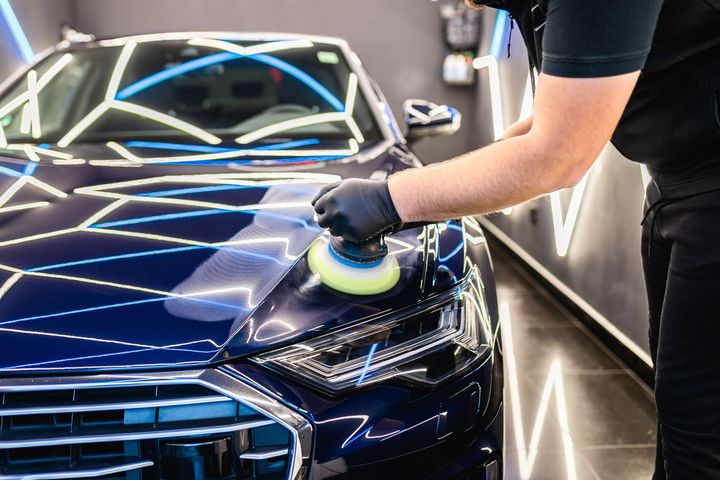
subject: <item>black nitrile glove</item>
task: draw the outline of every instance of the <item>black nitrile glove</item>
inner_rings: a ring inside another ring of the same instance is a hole
[[[342,237],[346,240],[354,242],[361,242],[382,233],[386,233],[400,227],[402,223],[393,203],[388,187],[387,181],[356,179],[348,179],[324,187],[313,200],[312,204],[318,216],[318,224],[324,228],[328,228],[332,235]]]

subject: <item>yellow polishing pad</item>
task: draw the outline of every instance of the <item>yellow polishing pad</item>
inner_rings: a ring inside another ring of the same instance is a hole
[[[368,265],[351,262],[341,258],[331,251],[327,240],[320,238],[309,249],[307,260],[311,271],[319,276],[322,283],[329,287],[342,292],[354,295],[376,295],[392,289],[398,282],[400,278],[400,270],[397,260],[394,256],[388,256],[377,262]]]

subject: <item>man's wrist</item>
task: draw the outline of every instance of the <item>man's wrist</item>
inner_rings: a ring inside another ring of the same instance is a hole
[[[403,174],[395,174],[388,178],[387,183],[390,198],[400,221],[404,223],[417,220],[411,218],[404,200],[405,196],[402,191],[403,185],[402,178]]]

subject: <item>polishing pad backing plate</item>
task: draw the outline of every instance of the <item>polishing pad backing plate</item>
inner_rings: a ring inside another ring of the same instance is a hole
[[[320,277],[321,282],[329,287],[342,292],[354,295],[376,295],[392,289],[398,282],[400,278],[400,269],[397,260],[394,256],[388,256],[382,259],[379,263],[368,266],[360,264],[356,266],[346,261],[341,261],[330,251],[330,247],[327,241],[321,238],[312,245],[308,253],[307,259],[311,271]]]

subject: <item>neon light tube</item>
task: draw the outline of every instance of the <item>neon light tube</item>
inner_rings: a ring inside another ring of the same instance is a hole
[[[502,43],[505,37],[505,28],[507,24],[508,16],[508,11],[498,9],[490,47],[489,51],[496,59],[500,59],[500,52],[502,47]]]
[[[497,140],[501,138],[504,131],[504,121],[502,109],[501,89],[499,80],[498,63],[496,57],[489,55],[476,58],[473,62],[474,68],[478,70],[484,68],[488,68],[491,100],[491,107],[493,118],[493,123],[494,139]]]
[[[589,171],[573,189],[570,204],[565,218],[563,221],[560,203],[560,193],[556,191],[550,194],[552,218],[556,244],[557,255],[563,257],[567,254],[575,227],[585,189],[590,172]]]
[[[13,37],[17,47],[24,59],[26,63],[34,63],[36,56],[20,23],[11,5],[9,0],[0,0],[0,12],[4,18],[9,30]]]

